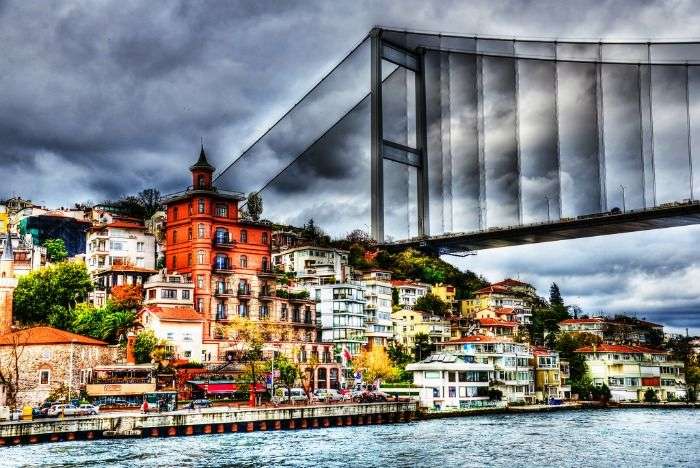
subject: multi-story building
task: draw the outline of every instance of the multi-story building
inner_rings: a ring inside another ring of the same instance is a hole
[[[19,221],[18,229],[20,234],[25,235],[29,234],[35,245],[42,245],[48,239],[63,239],[69,257],[86,254],[86,233],[92,224],[85,219],[84,210],[58,210],[46,211],[37,213],[36,209],[27,209],[34,211],[34,214],[22,217]]]
[[[346,349],[353,355],[358,354],[363,346],[367,345],[367,330],[365,310],[366,303],[365,294],[365,287],[362,283],[354,281],[346,281],[346,283],[319,285],[314,287],[313,297],[316,301],[317,320],[319,324],[321,341],[325,343],[332,343],[338,351]]]
[[[116,217],[106,211],[99,220],[87,231],[86,242],[87,246],[86,263],[88,271],[93,277],[98,272],[114,265],[128,265],[153,270],[155,266],[155,243],[153,235],[148,233],[144,224],[139,220]]]
[[[4,248],[9,237],[11,241],[12,252],[14,259],[14,273],[17,277],[21,277],[46,265],[47,261],[46,248],[38,245],[34,245],[31,235],[20,235],[9,233],[0,234],[0,249]]]
[[[441,317],[433,316],[424,312],[410,309],[402,309],[392,313],[393,338],[395,342],[403,346],[408,349],[412,349],[416,343],[416,334],[428,335],[431,343],[439,343],[450,340],[451,336],[450,322]]]
[[[504,399],[509,402],[534,402],[534,373],[531,365],[532,355],[528,345],[523,343],[516,343],[505,337],[494,337],[479,335],[473,335],[459,339],[437,344],[438,351],[443,351],[459,356],[472,356],[475,363],[492,364],[494,369],[490,376],[491,386],[501,391]]]
[[[103,306],[111,295],[113,287],[122,286],[143,285],[152,274],[156,273],[156,270],[125,264],[123,265],[112,265],[93,274],[95,288],[88,296],[95,306],[99,307]]]
[[[301,284],[323,284],[343,282],[349,279],[348,252],[344,250],[332,248],[315,246],[301,246],[282,251],[273,255],[273,262],[275,267],[286,273],[295,273],[297,282]]]
[[[159,273],[151,276],[143,283],[144,297],[144,305],[171,306],[193,306],[194,294],[194,284],[187,276],[179,274],[169,274],[164,270]]]
[[[640,346],[602,344],[595,346],[590,346],[579,348],[575,352],[584,356],[590,376],[594,384],[599,385],[606,384],[610,389],[613,401],[643,401],[645,392],[649,389],[654,390],[660,400],[665,401],[672,397],[679,398],[685,397],[686,391],[684,368],[684,363],[679,361],[672,361],[670,353]]]
[[[605,318],[601,317],[590,317],[592,318],[566,319],[558,323],[560,332],[569,333],[589,333],[597,336],[602,339],[604,335],[603,333],[605,324]]]
[[[173,358],[201,362],[204,352],[202,335],[203,329],[203,320],[202,315],[195,311],[192,306],[167,306],[145,305],[139,313],[139,322],[144,330],[151,330],[158,339],[164,341]]]
[[[533,303],[538,299],[534,288],[530,285],[526,283],[511,279],[505,280],[475,291],[474,298],[461,301],[460,308],[461,315],[468,317],[472,317],[478,312],[484,309],[508,308],[513,310],[516,320],[523,325],[531,322],[532,310]]]
[[[546,402],[553,398],[556,399],[562,399],[566,397],[562,383],[562,374],[561,363],[558,352],[542,347],[535,347],[531,350],[533,355],[532,366],[534,368],[535,380],[535,397],[537,401]]]
[[[430,285],[406,280],[392,280],[392,287],[398,291],[398,305],[403,309],[409,310],[413,308],[419,298],[425,296],[430,290]]]
[[[365,295],[366,303],[365,307],[368,345],[369,347],[378,346],[386,347],[393,335],[392,326],[392,296],[391,273],[386,271],[374,270],[365,273],[362,277],[362,281],[366,289]]]
[[[214,167],[209,164],[202,147],[197,162],[191,166],[192,184],[186,190],[165,197],[167,220],[165,232],[165,266],[169,272],[181,275],[194,284],[193,293],[194,308],[203,317],[203,361],[226,362],[228,355],[236,353],[241,341],[236,330],[236,323],[251,321],[265,331],[266,347],[282,352],[299,363],[305,373],[311,373],[313,382],[330,382],[340,369],[332,359],[332,346],[318,343],[316,329],[316,304],[304,294],[277,287],[276,275],[271,265],[271,224],[240,219],[238,203],[244,199],[242,194],[220,190],[211,183]],[[307,360],[315,356],[321,356],[312,367]]]
[[[456,299],[456,289],[454,286],[446,284],[439,283],[431,286],[430,291],[433,295],[439,298],[443,301],[448,304],[452,313],[456,313],[458,310],[458,305],[459,303]]]
[[[420,406],[437,409],[482,407],[495,405],[489,398],[489,387],[490,377],[494,371],[493,365],[475,362],[474,357],[465,355],[457,356],[447,353],[433,354],[424,360],[406,365],[406,371],[413,372],[413,384],[420,388]]]

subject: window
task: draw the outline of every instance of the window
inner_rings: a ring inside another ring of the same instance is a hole
[[[238,307],[238,313],[240,317],[247,317],[248,315],[248,308],[247,304],[239,304]]]
[[[40,370],[39,375],[39,384],[42,385],[49,385],[50,383],[50,371],[48,370]]]
[[[224,228],[220,227],[216,229],[215,235],[215,239],[217,244],[224,244],[229,242],[229,238],[228,231]]]
[[[262,244],[266,244],[265,245],[269,243],[268,237],[268,233],[267,232],[263,232],[262,234],[262,238],[261,240]]]
[[[173,289],[162,289],[161,292],[161,298],[164,299],[177,299],[177,290]]]
[[[174,332],[167,332],[166,337],[167,340],[174,340]]]
[[[424,377],[427,379],[437,379],[441,378],[441,372],[439,371],[424,371]]]
[[[453,371],[449,371],[448,374],[448,381],[451,382],[456,382],[456,373]]]
[[[204,175],[198,175],[198,186],[200,189],[205,188],[205,179]]]
[[[226,204],[217,204],[216,207],[216,215],[219,217],[228,217],[228,208]]]
[[[150,289],[148,292],[148,298],[151,299],[155,299],[156,297],[156,290],[154,289]]]
[[[192,341],[192,334],[188,332],[185,332],[183,335],[183,341]]]
[[[205,254],[204,250],[199,250],[197,254],[197,262],[200,266],[201,265],[205,264]]]
[[[201,289],[204,288],[204,275],[200,274],[198,275],[197,276],[197,287]]]
[[[177,243],[177,230],[174,230],[172,234],[172,241],[173,243]]]
[[[201,222],[198,226],[198,238],[201,238],[199,239],[205,238],[205,225],[202,223]]]
[[[183,300],[189,300],[190,298],[190,291],[188,290],[183,290],[181,294]]]
[[[198,298],[197,301],[197,311],[201,313],[205,312],[204,311],[204,299],[202,298]]]
[[[193,211],[192,203],[190,202],[188,205],[188,215],[192,215]]]
[[[187,350],[189,351],[184,351],[184,357],[189,358],[191,357],[191,351]]]
[[[172,265],[172,269],[175,270],[176,268],[176,257],[177,256],[173,255],[171,263]]]
[[[215,258],[215,266],[216,268],[221,270],[228,269],[228,258],[226,255],[222,254],[217,254]]]
[[[243,229],[240,232],[240,242],[243,243],[247,243],[248,239],[248,235],[247,230]]]
[[[200,214],[204,214],[205,212],[205,200],[204,198],[200,198],[198,201],[198,211]]]
[[[45,349],[43,350],[42,351],[42,359],[47,360],[51,359],[51,350],[49,349]]]
[[[187,231],[187,236],[188,240],[192,240],[192,229],[190,226]]]
[[[241,268],[246,268],[248,267],[248,263],[247,256],[245,255],[241,255],[240,258],[239,264]]]
[[[110,241],[110,249],[113,250],[119,251],[124,250],[123,242],[119,241]]]
[[[267,271],[269,270],[268,259],[267,257],[262,257],[261,263],[261,267],[262,271]]]
[[[192,255],[193,254],[189,253],[187,255],[187,266],[191,266],[192,262]]]
[[[144,242],[137,242],[137,252],[144,252],[144,248],[145,246]]]
[[[173,220],[177,220],[178,218],[178,207],[174,207],[172,211],[173,216]]]

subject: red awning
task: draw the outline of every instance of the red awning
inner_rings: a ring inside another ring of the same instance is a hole
[[[204,382],[191,383],[208,394],[216,394],[235,393],[239,389],[239,385],[235,383],[229,382],[212,382],[208,383]],[[261,383],[256,384],[256,393],[263,393],[267,391],[265,385]]]

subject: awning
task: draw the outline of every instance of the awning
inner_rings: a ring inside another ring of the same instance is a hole
[[[198,388],[208,394],[218,394],[235,393],[239,388],[239,384],[232,382],[208,382],[210,383],[199,381],[188,381],[188,383]],[[256,386],[256,393],[263,393],[267,391],[265,385],[259,382]]]

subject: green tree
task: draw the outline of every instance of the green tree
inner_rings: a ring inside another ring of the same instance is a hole
[[[129,330],[133,327],[136,316],[135,312],[124,310],[114,310],[110,307],[109,312],[102,315],[102,320],[100,326],[100,331],[101,339],[111,342],[115,342],[119,341],[121,337],[125,337]]]
[[[248,195],[246,204],[247,212],[251,220],[255,221],[259,221],[263,211],[263,201],[261,195],[257,192],[252,192]]]
[[[291,396],[291,390],[295,385],[300,376],[300,370],[297,364],[284,355],[279,354],[275,357],[274,364],[274,368],[279,371],[279,377],[277,381],[281,384],[281,386],[287,389],[287,394]],[[271,368],[267,370],[271,370]]]
[[[446,315],[450,306],[447,303],[437,296],[431,293],[429,293],[417,299],[414,308],[419,311],[428,312],[441,317]]]
[[[65,243],[63,239],[58,238],[56,239],[46,239],[43,244],[47,251],[47,256],[50,261],[55,263],[60,262],[64,260],[68,257],[68,252],[66,248]]]
[[[425,333],[419,333],[414,336],[414,357],[416,361],[420,361],[428,357],[432,353],[435,348],[430,339],[429,335]]]
[[[147,363],[151,362],[151,357],[153,352],[158,345],[159,341],[152,330],[145,330],[137,335],[134,346],[134,350],[137,363]]]
[[[552,283],[550,287],[550,297],[549,301],[552,308],[560,308],[564,307],[564,304],[559,287],[556,283]]]
[[[587,368],[585,360],[581,354],[575,352],[578,348],[600,344],[602,340],[596,335],[588,333],[560,333],[557,337],[554,349],[559,352],[560,358],[569,362],[570,369],[570,373],[572,381],[581,381],[587,372]]]
[[[73,320],[73,310],[76,304],[85,300],[89,291],[94,288],[85,266],[82,262],[61,262],[32,272],[20,278],[14,294],[14,314],[19,323],[28,324],[46,323],[64,329],[69,328]]]
[[[644,401],[644,402],[653,403],[659,402],[659,399],[655,390],[651,388],[648,388],[645,392],[643,397]]]
[[[98,339],[102,339],[102,332],[104,317],[106,313],[107,306],[100,308],[96,308],[86,302],[77,304],[74,310],[74,316],[72,324],[72,331],[78,334],[89,336]]]

